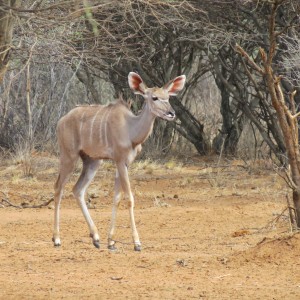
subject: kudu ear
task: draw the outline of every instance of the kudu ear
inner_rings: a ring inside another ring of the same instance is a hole
[[[128,76],[128,82],[130,87],[136,95],[137,94],[144,95],[147,88],[142,79],[138,74],[134,72],[130,72]]]
[[[163,88],[168,91],[169,95],[172,96],[176,96],[178,92],[180,92],[183,88],[186,80],[186,76],[185,75],[181,75],[170,81],[166,84],[165,84]]]

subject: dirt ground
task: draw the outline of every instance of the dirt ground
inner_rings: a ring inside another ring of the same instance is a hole
[[[2,161],[0,168],[0,189],[1,193],[0,212],[0,299],[203,299],[300,299],[300,234],[290,234],[290,226],[286,211],[282,214],[286,206],[286,196],[288,191],[282,179],[274,172],[271,164],[266,162],[222,161],[218,163],[217,158],[192,158],[184,162],[170,160],[164,163],[136,162],[130,170],[131,181],[136,201],[135,216],[143,248],[141,253],[133,251],[128,211],[125,203],[120,207],[116,234],[118,251],[113,254],[106,249],[107,234],[110,222],[113,188],[114,166],[106,162],[99,171],[88,192],[92,216],[99,230],[101,238],[101,249],[95,249],[89,237],[88,229],[80,210],[71,193],[71,189],[79,173],[79,167],[67,185],[61,211],[61,247],[55,248],[51,242],[53,222],[53,202],[43,208],[16,208],[8,205],[5,199],[14,204],[26,206],[40,204],[53,197],[53,186],[57,173],[57,159],[48,155],[39,156],[26,163],[16,160]]]

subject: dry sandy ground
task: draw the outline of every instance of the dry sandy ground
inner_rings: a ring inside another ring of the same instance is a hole
[[[283,180],[264,162],[246,164],[240,161],[223,161],[217,166],[216,160],[195,158],[186,164],[172,161],[162,164],[146,162],[135,163],[131,170],[131,180],[136,200],[136,221],[143,247],[142,253],[134,253],[129,225],[129,217],[125,203],[120,209],[118,217],[117,240],[118,252],[110,253],[106,248],[107,233],[110,221],[114,171],[112,164],[105,164],[90,187],[91,213],[102,237],[101,250],[94,248],[89,237],[87,226],[70,190],[78,175],[78,169],[67,186],[62,206],[61,234],[62,244],[61,248],[54,248],[51,241],[53,221],[53,203],[40,209],[7,207],[5,202],[1,201],[0,216],[0,299],[199,299],[300,299],[300,234],[291,235],[287,213],[281,214],[286,206],[286,189]],[[57,158],[37,156],[32,160],[33,177],[24,177],[23,173],[29,168],[21,162],[3,162],[0,168],[0,184],[1,198],[16,204],[39,204],[53,196],[53,186],[57,171]]]

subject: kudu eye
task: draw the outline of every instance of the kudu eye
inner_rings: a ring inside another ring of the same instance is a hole
[[[154,96],[152,96],[152,100],[154,101],[158,100],[158,97]]]

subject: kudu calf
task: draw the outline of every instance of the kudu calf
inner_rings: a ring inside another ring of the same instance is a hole
[[[141,94],[146,101],[140,115],[134,115],[125,104],[121,101],[105,106],[100,105],[76,107],[58,121],[57,132],[60,154],[60,166],[59,175],[55,185],[55,202],[53,242],[56,247],[61,245],[59,234],[59,212],[63,189],[79,157],[83,160],[83,166],[81,174],[73,189],[74,195],[78,202],[89,228],[94,246],[100,248],[98,231],[88,211],[84,197],[87,188],[93,179],[102,159],[110,159],[116,162],[115,193],[113,204],[111,225],[108,237],[108,249],[115,250],[115,243],[114,239],[117,209],[121,198],[121,189],[128,199],[131,225],[134,245],[134,250],[141,251],[141,245],[136,227],[134,216],[134,199],[131,189],[127,169],[141,149],[141,145],[151,133],[156,116],[171,122],[175,117],[175,113],[169,103],[169,95],[175,95],[184,88],[185,76],[176,77],[161,88],[148,88],[138,74],[131,72],[128,76],[129,85],[135,94]]]

